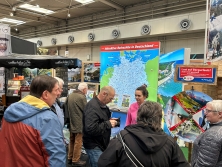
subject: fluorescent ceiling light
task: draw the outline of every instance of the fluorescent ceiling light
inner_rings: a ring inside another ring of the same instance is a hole
[[[1,20],[0,18],[0,22],[13,23],[18,25],[26,23],[26,22],[19,20],[7,18],[2,18]]]
[[[24,5],[20,5],[19,8],[22,8],[34,11],[41,13],[47,14],[51,14],[55,12],[54,11],[43,8],[36,6],[28,4],[22,4]]]
[[[74,0],[76,1],[83,4],[87,4],[95,2],[94,0]]]

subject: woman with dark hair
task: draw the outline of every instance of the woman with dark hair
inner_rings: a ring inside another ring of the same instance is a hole
[[[128,110],[127,115],[126,122],[126,126],[133,124],[136,124],[137,113],[140,105],[145,101],[148,96],[147,86],[145,84],[137,88],[135,92],[135,96],[136,102],[131,104]]]
[[[137,124],[131,125],[126,127],[116,137],[111,140],[108,147],[101,155],[98,162],[98,167],[130,167],[134,166],[141,167],[190,167],[189,163],[186,160],[181,150],[175,140],[170,136],[164,133],[161,128],[162,112],[162,108],[158,102],[145,101],[140,107],[138,111]]]

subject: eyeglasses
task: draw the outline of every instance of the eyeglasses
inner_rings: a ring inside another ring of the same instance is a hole
[[[207,113],[212,112],[216,112],[213,110],[205,109],[206,114]]]
[[[108,93],[106,91],[106,98],[108,95],[108,97],[111,102],[114,98],[115,97],[110,97]]]

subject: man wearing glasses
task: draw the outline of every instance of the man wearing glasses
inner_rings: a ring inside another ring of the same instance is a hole
[[[44,167],[48,166],[53,167],[66,167],[66,153],[65,146],[63,140],[63,135],[61,125],[57,116],[50,108],[52,106],[60,92],[59,87],[58,81],[54,78],[49,76],[44,75],[40,75],[33,79],[30,87],[30,95],[28,95],[18,102],[11,104],[5,111],[1,130],[0,131],[0,144],[1,142],[0,151],[0,167],[15,167],[22,166],[26,167],[30,166],[39,167]]]
[[[91,167],[97,167],[97,164],[99,157],[102,153],[107,147],[110,141],[111,129],[112,128],[116,126],[117,122],[116,120],[110,120],[111,114],[110,110],[109,109],[106,105],[112,101],[115,95],[115,91],[113,87],[109,86],[104,86],[101,90],[99,94],[88,102],[86,106],[84,111],[83,124],[83,144],[86,151],[89,157]]]
[[[205,166],[214,167],[212,166],[218,167],[222,166],[222,148],[221,150],[222,142],[222,100],[214,100],[206,104],[206,108],[204,113],[206,116],[207,122],[209,122],[209,124],[210,128],[198,136],[194,142],[191,162],[191,166],[194,167],[207,167]]]

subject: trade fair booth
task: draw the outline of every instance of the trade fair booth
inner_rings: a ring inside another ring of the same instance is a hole
[[[34,69],[34,68],[41,69],[57,69],[56,75],[64,80],[64,92],[65,96],[67,96],[68,90],[68,68],[81,68],[82,63],[81,60],[74,58],[68,58],[60,56],[42,55],[35,55],[15,54],[10,54],[12,55],[0,56],[0,67],[4,67],[5,69],[5,93],[2,97],[2,102],[5,107],[5,108],[12,103],[18,101],[23,97],[28,94],[29,94],[29,83],[27,83],[27,78],[22,74],[22,70],[23,68],[27,68]],[[17,73],[14,73],[15,68],[17,71]]]

